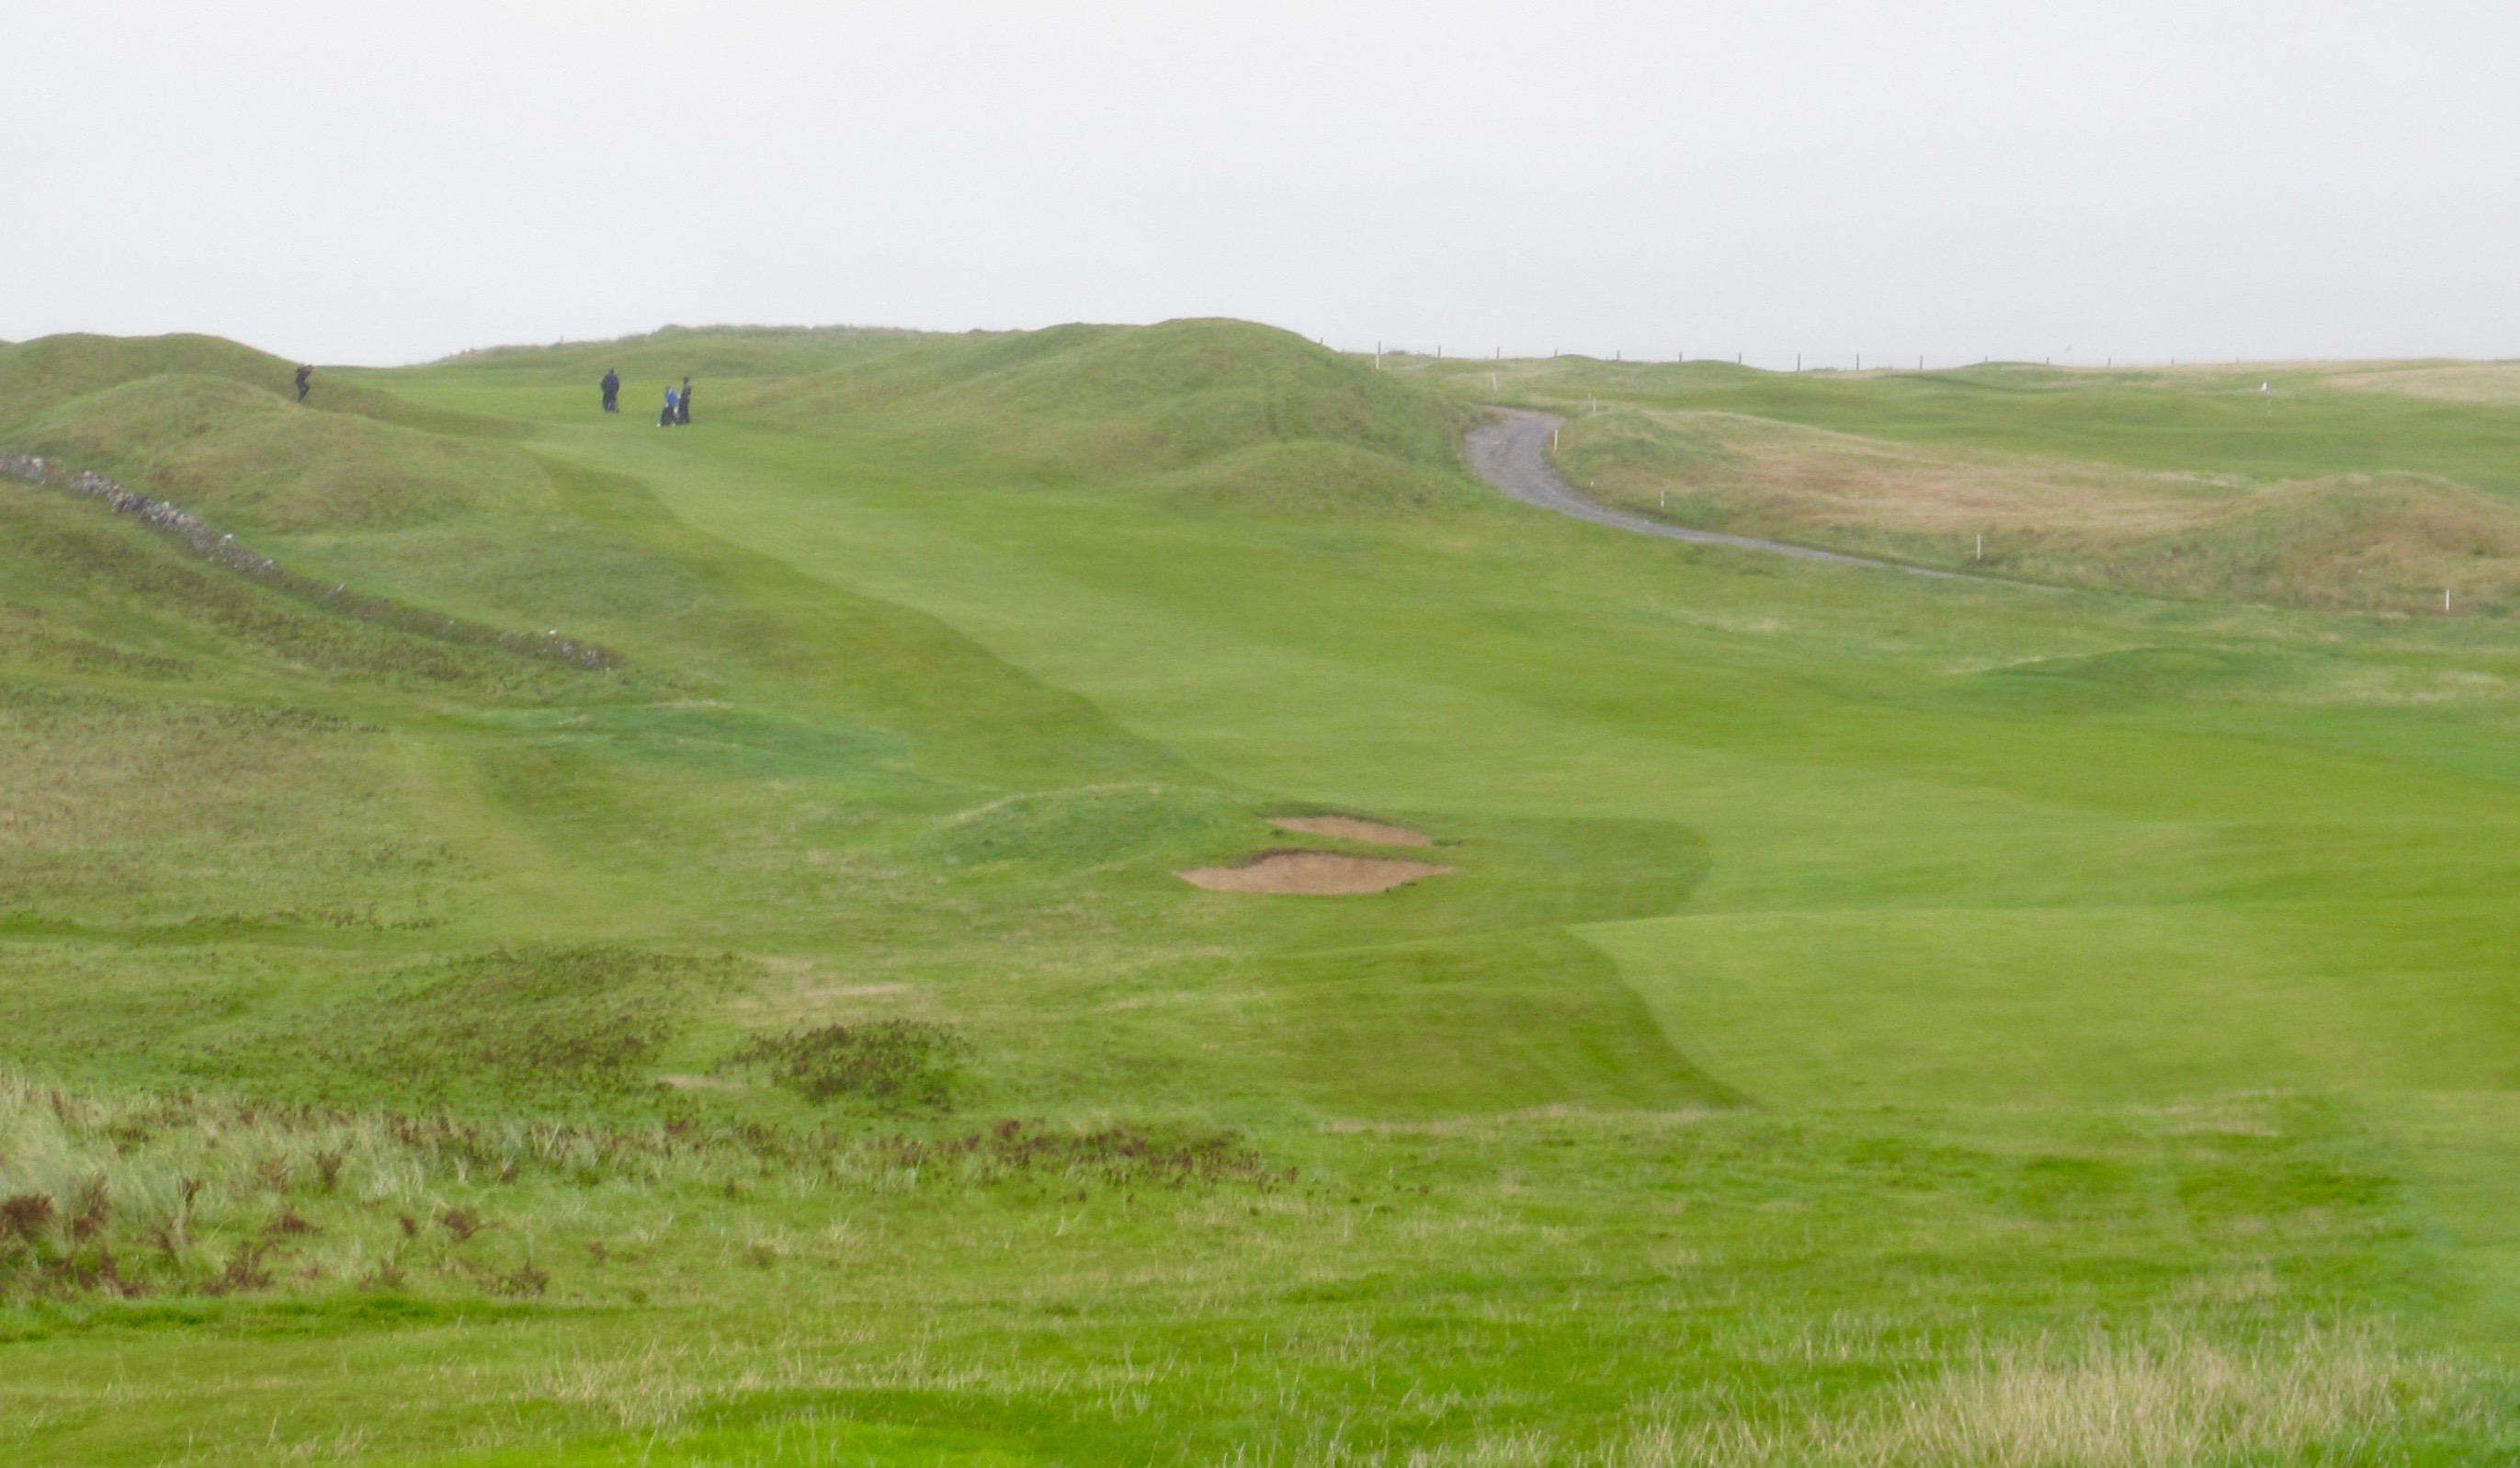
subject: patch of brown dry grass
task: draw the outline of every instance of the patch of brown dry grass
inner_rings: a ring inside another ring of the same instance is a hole
[[[1627,410],[1575,420],[1562,461],[1571,477],[1597,498],[1691,526],[1985,573],[2200,599],[2403,612],[2437,610],[2446,587],[2459,611],[2520,605],[2520,508],[2447,479],[2409,475],[2343,475],[2258,484],[2227,476],[2164,474],[2051,458],[1910,445],[1724,413]]]
[[[1586,436],[1599,439],[1611,458],[1591,475],[1596,494],[1629,503],[1666,494],[1692,497],[1741,521],[1774,529],[1858,523],[1904,530],[1955,533],[1996,528],[2144,532],[2205,525],[2244,491],[2231,482],[2016,455],[1928,448],[1722,412],[1618,414]]]
[[[2390,393],[2467,403],[2499,404],[2520,403],[2520,362],[2481,362],[2445,365],[2428,365],[2338,374],[2324,378],[2324,386],[2347,390]]]

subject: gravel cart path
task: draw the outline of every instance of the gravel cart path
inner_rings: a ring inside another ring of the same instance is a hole
[[[1895,571],[1936,578],[1978,579],[1958,573],[1910,566],[1789,543],[1675,526],[1595,502],[1570,487],[1550,465],[1547,452],[1552,433],[1564,422],[1558,415],[1528,410],[1498,408],[1498,420],[1473,430],[1465,439],[1470,464],[1481,477],[1514,499],[1604,527],[1686,541],[1734,547],[1806,559]]]

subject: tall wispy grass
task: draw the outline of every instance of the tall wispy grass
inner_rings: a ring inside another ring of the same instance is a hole
[[[1238,1464],[1288,1462],[1380,1468],[2193,1468],[2244,1464],[2337,1464],[2399,1460],[2408,1442],[2475,1430],[2487,1414],[2483,1383],[2450,1359],[2407,1351],[2370,1327],[2311,1326],[2248,1346],[2215,1341],[2174,1321],[2144,1335],[1977,1341],[1849,1402],[1798,1410],[1744,1397],[1693,1393],[1688,1406],[1659,1408],[1638,1425],[1588,1443],[1541,1427],[1493,1432],[1442,1446],[1393,1450],[1356,1443],[1327,1429],[1288,1456],[1284,1446],[1232,1454],[1221,1461]]]
[[[81,1094],[0,1073],[0,1299],[226,1294],[356,1287],[464,1294],[540,1295],[550,1279],[537,1251],[595,1243],[655,1208],[1010,1184],[1030,1186],[1274,1187],[1288,1177],[1233,1132],[1172,1132],[1126,1126],[1074,1130],[1010,1121],[927,1135],[833,1129],[783,1130],[751,1124],[496,1122],[304,1106],[264,1106],[184,1094]]]

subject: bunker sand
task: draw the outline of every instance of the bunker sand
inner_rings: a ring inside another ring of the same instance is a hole
[[[1322,816],[1272,818],[1271,825],[1305,834],[1391,846],[1433,847],[1433,838],[1410,829],[1349,817]]]
[[[1378,894],[1423,878],[1453,873],[1459,869],[1425,862],[1360,856],[1324,851],[1280,849],[1265,851],[1236,866],[1196,868],[1174,873],[1183,880],[1207,891],[1275,895],[1337,895]]]

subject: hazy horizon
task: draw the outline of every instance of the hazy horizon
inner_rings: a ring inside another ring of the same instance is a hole
[[[755,4],[541,9],[453,1],[417,13],[345,13],[296,0],[199,9],[113,0],[19,20],[17,220],[0,238],[0,340],[68,331],[218,333],[303,360],[395,364],[487,346],[635,335],[667,324],[856,324],[948,331],[1223,315],[1268,322],[1353,351],[1383,344],[1456,355],[1725,356],[1774,368],[2053,359],[2058,365],[2520,355],[2519,293],[2500,257],[2520,206],[2492,186],[2520,157],[2500,97],[2520,17],[2486,5],[1570,5],[1535,15],[1501,5],[951,5],[905,12]]]
[[[671,322],[641,330],[600,337],[557,338],[547,342],[508,341],[459,347],[433,358],[390,365],[422,366],[475,354],[626,343],[670,333],[892,332],[936,335],[1045,330],[1060,326],[1136,326],[1185,320],[1241,320],[1253,325],[1295,331],[1279,323],[1251,321],[1247,318],[1183,316],[1145,322],[1066,321],[1007,328],[925,328],[879,322]],[[2436,354],[2388,356],[2137,358],[2058,361],[2030,357],[1984,357],[1967,361],[1925,360],[1925,370],[1943,370],[1969,365],[2052,366],[2060,370],[2265,368],[2336,363],[2496,363],[2511,359]],[[1900,361],[1873,355],[1860,362],[1811,359],[1795,362],[1749,360],[1739,363],[1758,370],[1833,372],[1842,374],[1912,371],[1919,366],[1915,358]],[[1440,351],[1394,341],[1362,346],[1324,341],[1329,349],[1358,355],[1429,356]],[[1595,355],[1603,362],[1670,363],[1676,358],[1560,350],[1505,355],[1506,361]],[[1712,358],[1731,364],[1736,356],[1689,353],[1685,360],[1693,363]],[[1449,350],[1440,355],[1478,361],[1478,356]]]

